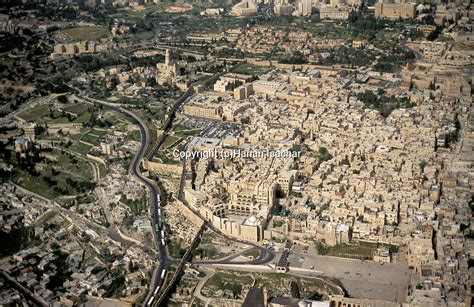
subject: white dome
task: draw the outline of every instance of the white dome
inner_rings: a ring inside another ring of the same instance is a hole
[[[304,301],[299,301],[298,304],[299,307],[306,307],[309,305]]]
[[[244,223],[245,225],[254,226],[258,225],[258,218],[254,215],[252,215],[246,219]]]

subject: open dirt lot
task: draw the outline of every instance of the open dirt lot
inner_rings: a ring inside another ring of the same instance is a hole
[[[301,246],[296,246],[289,257],[290,267],[290,271],[292,267],[310,271],[318,271],[328,277],[333,277],[339,279],[352,297],[396,301],[401,303],[406,301],[406,290],[410,280],[410,273],[408,269],[405,265],[396,263],[381,264],[374,262],[324,256],[319,256],[313,247],[309,248],[308,253],[303,253]]]

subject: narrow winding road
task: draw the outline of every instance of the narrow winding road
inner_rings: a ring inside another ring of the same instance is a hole
[[[151,215],[151,222],[153,229],[153,236],[158,252],[157,257],[159,261],[158,267],[154,270],[150,284],[150,290],[143,304],[149,306],[155,301],[157,293],[164,280],[165,274],[168,267],[172,260],[168,255],[166,247],[166,240],[163,236],[162,227],[162,217],[159,210],[160,204],[160,191],[155,182],[143,176],[140,171],[140,164],[147,149],[150,138],[148,129],[142,119],[134,113],[112,103],[87,97],[81,97],[78,92],[78,96],[90,102],[103,105],[114,111],[118,112],[134,119],[139,128],[141,137],[140,146],[129,167],[129,173],[133,175],[136,179],[144,184],[149,191],[149,200]]]
[[[155,296],[164,280],[166,270],[171,260],[169,257],[167,252],[165,238],[162,236],[163,232],[161,231],[162,222],[159,208],[160,204],[160,198],[159,200],[160,191],[155,182],[143,176],[140,171],[140,162],[142,161],[149,139],[149,134],[145,125],[139,117],[132,113],[125,110],[123,111],[137,120],[140,131],[141,137],[141,146],[131,163],[128,171],[137,179],[145,184],[149,191],[150,196],[149,201],[152,219],[152,224],[155,242],[158,249],[158,258],[160,262],[158,268],[154,270],[152,279],[150,285],[150,290],[146,298],[145,301],[147,305],[151,305],[156,298]]]

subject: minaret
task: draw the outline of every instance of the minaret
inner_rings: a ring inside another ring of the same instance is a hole
[[[263,299],[264,303],[263,301],[265,307],[267,306],[268,302],[268,291],[266,287],[264,287],[263,292]]]
[[[171,59],[170,50],[168,49],[166,49],[165,60],[165,65],[169,66],[171,63]]]

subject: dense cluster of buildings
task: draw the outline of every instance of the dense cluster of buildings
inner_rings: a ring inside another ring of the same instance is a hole
[[[305,64],[286,64],[256,57],[275,54],[300,55],[310,62],[328,58],[334,50],[351,46],[355,52],[381,52],[375,57],[390,56],[393,50],[381,50],[365,39],[330,39],[309,31],[266,25],[250,25],[221,32],[188,33],[187,42],[209,44],[209,48],[232,48],[257,58],[237,59],[266,67],[259,76],[221,71],[228,66],[216,60],[212,69],[207,70],[209,62],[199,60],[208,56],[196,51],[196,61],[174,60],[171,50],[164,50],[164,60],[152,65],[135,66],[126,64],[107,67],[77,76],[70,84],[97,94],[102,91],[109,101],[126,102],[150,116],[150,125],[157,124],[158,137],[162,133],[156,109],[168,111],[170,106],[158,98],[148,99],[150,95],[160,96],[168,84],[190,93],[191,75],[206,78],[215,73],[213,86],[196,85],[177,116],[197,123],[198,129],[171,130],[169,147],[201,154],[199,159],[190,159],[183,165],[176,160],[170,162],[164,154],[142,164],[146,171],[164,173],[163,183],[183,177],[184,188],[172,206],[163,207],[166,235],[173,247],[189,246],[193,238],[189,235],[202,225],[202,218],[220,232],[237,239],[254,242],[295,242],[307,246],[317,243],[326,248],[360,242],[379,244],[371,259],[383,264],[396,260],[405,263],[420,284],[407,290],[407,303],[417,306],[438,305],[460,306],[471,292],[474,225],[472,221],[474,114],[472,107],[472,8],[451,3],[447,4],[403,1],[377,1],[372,8],[376,17],[395,20],[433,17],[434,23],[410,27],[426,38],[444,26],[443,39],[438,41],[405,41],[395,48],[407,47],[416,52],[416,59],[395,73],[375,71],[372,64],[360,69]],[[156,263],[150,250],[153,231],[144,187],[132,179],[121,159],[138,150],[139,142],[129,140],[129,132],[113,131],[96,143],[79,136],[77,144],[94,148],[83,157],[92,163],[98,184],[85,200],[66,208],[8,182],[0,186],[1,234],[26,228],[25,248],[1,260],[0,268],[6,274],[0,278],[0,304],[16,304],[23,300],[22,294],[4,289],[3,285],[15,281],[40,300],[72,305],[92,297],[119,297],[134,304],[147,289],[150,272]],[[271,19],[271,11],[262,12],[261,5],[273,4],[274,15],[308,17],[318,11],[321,19],[347,20],[360,4],[359,0],[299,1],[244,0],[232,6],[231,15],[245,17],[264,13]],[[122,46],[107,41],[60,42],[52,47],[51,59],[110,51]],[[61,146],[90,123],[44,124],[48,139],[38,144],[53,146],[53,139],[61,133]],[[11,146],[19,158],[25,158],[36,140],[39,126],[22,123],[23,135],[15,134]],[[88,110],[89,103],[55,104],[50,113],[59,111],[75,119]],[[370,305],[376,303],[362,299],[331,296],[330,305]],[[0,30],[16,34],[24,27],[0,14]],[[289,246],[285,248],[275,266],[278,272],[288,273]],[[143,61],[163,53],[147,45],[150,49],[133,51],[133,56]],[[217,17],[225,14],[223,8],[207,8],[199,15]],[[116,7],[139,7],[138,1],[112,1]],[[275,297],[264,301],[266,305],[277,306],[284,301]],[[112,27],[113,34],[125,33],[128,28]],[[170,12],[187,11],[189,6],[175,6]],[[107,175],[101,174],[98,164],[108,166]],[[379,302],[380,306],[401,306],[397,303]],[[2,165],[2,169],[11,171],[11,165]],[[399,258],[389,247],[396,246]],[[224,124],[234,128],[223,131]],[[94,6],[93,0],[84,5]]]
[[[91,86],[98,83],[106,89],[110,91],[115,91],[118,96],[123,96],[131,98],[136,98],[144,94],[149,96],[152,84],[165,85],[175,85],[180,89],[184,91],[188,88],[189,82],[187,77],[181,75],[181,70],[179,65],[173,58],[171,51],[168,48],[165,52],[165,60],[161,63],[157,63],[155,67],[141,66],[130,68],[124,65],[113,66],[101,69],[93,73],[84,73],[75,79],[80,84]],[[138,57],[153,57],[158,53],[147,50],[137,54]]]
[[[296,147],[303,151],[300,158],[202,159],[194,162],[195,181],[185,189],[186,200],[216,227],[225,233],[245,240],[258,241],[274,238],[292,238],[309,244],[315,239],[329,246],[357,241],[375,242],[404,247],[406,263],[423,279],[422,288],[410,293],[412,302],[428,301],[435,304],[441,299],[456,301],[466,294],[467,262],[471,245],[466,236],[468,231],[460,225],[470,225],[469,193],[472,189],[472,151],[468,150],[472,137],[473,121],[471,87],[462,60],[470,58],[468,50],[442,43],[423,42],[418,46],[424,58],[413,65],[409,65],[398,75],[367,72],[363,79],[355,79],[341,70],[307,66],[305,71],[274,70],[244,84],[252,92],[243,99],[237,90],[219,79],[214,89],[228,93],[217,98],[212,92],[201,93],[189,101],[184,109],[184,115],[243,122],[244,130],[241,135],[210,139],[196,138],[188,145],[188,150],[209,152],[217,150],[289,150]],[[369,108],[359,97],[370,90],[380,99],[407,100],[410,104],[391,111],[383,117],[379,111]],[[390,261],[389,250],[380,250],[373,257],[380,262]],[[284,222],[282,227],[271,227],[268,221],[271,216]],[[458,149],[451,141],[454,135],[464,140]],[[229,118],[223,116],[224,110],[231,108],[238,110]],[[281,206],[290,214],[279,215]]]
[[[259,14],[258,5],[263,3],[264,5],[273,4],[273,12],[276,17],[287,16],[293,16],[306,17],[318,12],[322,20],[326,19],[347,20],[351,11],[359,8],[361,1],[357,0],[340,0],[322,1],[300,0],[292,2],[279,0],[259,1],[250,0],[252,1],[242,1],[233,6],[232,10],[232,14],[236,16],[250,16]],[[465,18],[469,19],[472,14],[465,6],[459,6],[454,3],[450,3],[446,4],[435,1],[404,1],[380,0],[367,8],[379,18],[387,18],[392,20],[405,19],[414,19],[418,16],[425,17],[427,12],[433,12],[434,20],[437,25],[441,25],[445,22],[456,22]],[[207,13],[202,15],[219,15],[214,12],[209,14]]]
[[[2,217],[2,232],[9,232],[15,229],[24,229],[25,234],[16,238],[25,248],[2,260],[0,267],[6,278],[3,282],[14,288],[22,287],[31,295],[46,305],[55,302],[60,302],[67,305],[91,297],[107,297],[115,295],[126,297],[131,301],[135,300],[137,295],[145,290],[146,273],[150,268],[151,263],[143,253],[136,247],[125,248],[105,235],[99,226],[91,226],[91,218],[78,212],[65,210],[54,203],[32,195],[28,192],[11,184],[4,184],[1,189]],[[12,304],[24,301],[23,292],[11,292],[8,296],[3,290],[2,304]],[[117,289],[117,294],[110,291]],[[16,281],[20,286],[13,285]]]
[[[344,46],[347,42],[343,39],[325,39],[317,36],[307,31],[291,31],[291,29],[282,29],[266,25],[259,26],[255,26],[247,30],[235,43],[235,48],[253,54],[261,54],[270,53],[277,49],[283,50],[289,53],[293,53],[297,51],[309,56],[317,49],[336,48]]]
[[[288,194],[295,173],[289,170],[292,161],[291,157],[272,160],[262,158],[250,163],[244,159],[240,161],[248,166],[247,170],[239,171],[239,167],[235,168],[239,163],[233,165],[221,160],[216,159],[214,166],[218,168],[218,172],[207,172],[209,160],[202,160],[196,167],[197,178],[196,182],[199,187],[196,191],[189,188],[185,190],[185,196],[190,205],[194,207],[215,226],[225,233],[251,241],[259,242],[265,237],[263,232],[276,202],[276,191],[278,187]],[[195,139],[191,142],[192,150],[201,151],[212,150],[217,147],[223,147],[226,142],[239,142],[239,140]],[[242,139],[240,148],[245,148],[244,139]],[[228,163],[227,169],[223,166]],[[289,134],[294,133],[290,129]],[[279,171],[279,175],[275,175]]]
[[[341,0],[322,1],[300,0],[293,2],[277,0],[263,1],[242,1],[233,6],[232,10],[232,14],[236,16],[250,16],[259,14],[258,5],[262,3],[267,4],[273,4],[273,12],[277,17],[284,16],[297,16],[304,17],[309,16],[318,11],[321,19],[332,19],[347,20],[351,10],[357,10],[361,3],[359,0],[351,0],[347,1]],[[460,20],[464,16],[468,17],[470,13],[464,8],[451,3],[446,5],[441,3],[429,3],[418,1],[404,1],[382,0],[369,7],[376,17],[395,20],[402,19],[415,19],[419,14],[422,15],[431,10],[435,10],[435,22],[440,25],[445,22]],[[216,13],[208,14],[204,15],[217,15]]]

